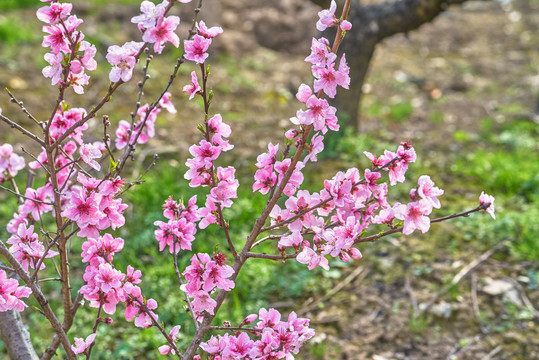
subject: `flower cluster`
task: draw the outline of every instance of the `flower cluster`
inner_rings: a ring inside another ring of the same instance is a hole
[[[38,236],[34,231],[34,226],[32,225],[27,228],[26,223],[21,223],[18,228],[17,233],[13,234],[7,241],[7,243],[13,245],[8,249],[20,263],[23,268],[27,271],[31,268],[36,269],[38,260],[44,257],[50,258],[59,254],[58,252],[51,250],[45,251],[45,247],[43,243],[39,241]],[[39,270],[46,268],[42,261]]]
[[[222,27],[214,27],[208,28],[204,22],[205,21],[201,21],[196,24],[197,34],[194,35],[192,40],[184,41],[184,45],[185,53],[184,57],[188,60],[192,61],[198,64],[203,64],[209,55],[208,55],[207,51],[212,42],[212,39],[223,32]]]
[[[177,253],[181,250],[192,250],[191,244],[194,240],[197,231],[196,224],[199,220],[197,213],[198,208],[196,204],[197,197],[196,195],[191,198],[186,206],[175,201],[170,196],[164,205],[164,215],[168,220],[168,222],[156,221],[153,223],[160,228],[154,231],[156,239],[159,243],[159,250],[162,252],[167,245],[170,253]]]
[[[153,48],[155,53],[160,54],[162,51],[166,42],[171,42],[175,47],[179,47],[179,37],[174,33],[180,22],[180,18],[177,16],[171,16],[165,17],[169,7],[169,2],[166,0],[157,5],[149,1],[143,1],[140,8],[141,14],[132,18],[131,22],[136,24],[143,34],[143,41],[149,43],[154,44]]]
[[[318,13],[319,17],[316,27],[319,31],[323,31],[330,27],[337,25],[339,25],[340,31],[346,31],[351,29],[352,25],[349,21],[335,18],[335,14],[337,6],[335,1],[333,0],[332,1],[329,9],[322,10]]]
[[[212,292],[218,288],[229,292],[234,286],[234,282],[229,279],[234,273],[233,268],[225,263],[226,259],[225,255],[221,253],[214,255],[213,260],[208,254],[202,253],[198,253],[191,258],[191,264],[185,270],[183,274],[187,281],[185,288],[187,293],[193,300],[191,304],[194,312],[198,315],[205,311],[213,315],[216,304],[215,300],[210,296]]]
[[[114,238],[111,234],[106,234],[101,237],[90,238],[82,244],[82,263],[88,263],[83,278],[87,283],[79,290],[90,303],[90,307],[101,308],[108,314],[114,314],[118,303],[123,303],[127,306],[124,315],[127,321],[135,319],[135,327],[148,327],[153,325],[152,318],[157,319],[157,315],[151,311],[157,308],[157,302],[152,299],[145,300],[141,294],[141,289],[137,286],[141,281],[141,272],[128,265],[126,274],[114,268],[112,262],[114,254],[122,250],[124,245],[124,240],[120,238]],[[146,311],[145,306],[150,311]]]
[[[17,176],[18,171],[23,169],[25,165],[24,158],[18,155],[13,152],[13,147],[9,144],[4,144],[0,146],[0,184],[4,182],[9,178]]]
[[[124,225],[125,219],[122,212],[127,208],[127,204],[123,204],[121,199],[115,197],[121,191],[125,181],[119,177],[112,179],[101,181],[94,178],[88,178],[83,174],[79,174],[77,180],[83,187],[75,186],[71,187],[69,193],[66,197],[66,202],[62,216],[66,217],[77,224],[80,229],[77,235],[83,237],[98,238],[100,230],[104,230],[110,228],[115,229]]]
[[[85,36],[81,31],[77,29],[79,25],[83,23],[83,19],[78,19],[76,15],[71,15],[72,4],[68,3],[61,3],[57,1],[51,1],[50,5],[45,6],[37,10],[36,14],[39,20],[47,24],[43,28],[43,32],[48,33],[44,37],[42,44],[43,47],[50,48],[50,52],[44,55],[44,59],[50,64],[43,69],[43,75],[51,80],[52,85],[60,84],[63,89],[72,86],[74,91],[79,94],[84,94],[84,86],[88,84],[89,77],[84,71],[92,71],[97,68],[97,64],[94,58],[96,51],[96,47],[88,42],[84,40]]]
[[[260,320],[255,327],[248,329],[257,336],[257,340],[253,340],[244,332],[235,335],[213,336],[206,342],[201,344],[201,348],[210,355],[210,359],[214,360],[221,359],[293,359],[293,354],[297,354],[303,343],[314,336],[314,330],[309,327],[309,320],[304,318],[299,318],[295,312],[290,313],[287,321],[281,321],[281,315],[276,309],[268,309],[260,308],[258,317]],[[246,325],[255,321],[258,315],[254,314],[246,318],[242,325]]]
[[[25,286],[19,286],[18,282],[17,280],[8,278],[6,272],[0,269],[0,312],[11,310],[22,311],[28,306],[20,299],[28,297],[31,293],[31,289]]]
[[[207,121],[205,133],[206,137],[197,145],[193,145],[188,149],[193,158],[187,160],[186,164],[189,169],[186,173],[184,177],[188,180],[191,187],[208,186],[212,188],[206,199],[205,206],[199,210],[198,215],[202,219],[199,224],[200,228],[205,228],[210,224],[218,222],[216,214],[217,207],[221,208],[230,207],[232,204],[232,199],[237,198],[237,189],[240,183],[235,178],[235,169],[231,167],[224,168],[220,167],[215,168],[213,163],[223,151],[227,151],[233,148],[226,138],[230,137],[231,131],[230,126],[226,124],[222,121],[221,115],[217,114]]]

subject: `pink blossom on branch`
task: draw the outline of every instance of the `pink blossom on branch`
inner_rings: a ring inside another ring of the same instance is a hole
[[[102,155],[100,150],[95,147],[91,144],[83,144],[80,148],[79,150],[82,161],[83,161],[91,167],[98,171],[99,171],[101,167],[99,163],[94,159],[100,159]]]
[[[85,353],[87,349],[94,341],[97,334],[95,333],[90,334],[85,340],[81,338],[75,337],[74,340],[74,345],[71,346],[72,351],[76,354],[80,354]]]
[[[183,87],[183,92],[189,95],[189,100],[192,100],[196,94],[200,91],[201,91],[201,88],[198,82],[197,76],[195,71],[191,71],[191,83]]]
[[[336,2],[333,0],[332,1],[329,9],[326,9],[322,10],[318,13],[319,19],[316,25],[317,30],[322,31],[326,30],[326,28],[331,27],[337,24],[338,21],[335,16],[336,6],[337,8]]]
[[[143,37],[143,41],[150,43],[154,43],[154,53],[160,54],[164,47],[164,43],[170,42],[177,48],[179,45],[179,37],[174,32],[178,26],[180,22],[180,18],[176,16],[170,16],[165,18],[159,17],[155,26],[147,29],[144,33]]]
[[[106,59],[113,67],[109,75],[110,82],[116,82],[120,80],[126,82],[131,79],[134,66],[138,62],[135,56],[139,51],[143,44],[144,43],[135,42],[131,41],[126,43],[121,47],[114,45],[109,47],[107,51]]]
[[[0,312],[11,310],[22,311],[28,306],[20,299],[28,297],[31,293],[31,289],[25,286],[20,286],[17,280],[8,278],[6,273],[4,270],[0,270]]]
[[[193,40],[184,41],[185,57],[188,60],[193,61],[198,64],[204,63],[206,59],[209,55],[207,51],[212,41],[200,35],[194,35]]]
[[[66,19],[69,16],[72,9],[72,4],[68,3],[63,4],[59,3],[53,3],[49,6],[45,6],[37,10],[36,15],[39,20],[48,24],[56,24],[58,21]]]
[[[157,5],[150,1],[143,1],[140,6],[141,15],[136,16],[131,19],[131,22],[143,27],[145,29],[147,29],[155,26],[158,19],[164,16],[166,8],[169,4],[167,0],[164,0],[161,4]]]
[[[213,38],[222,33],[223,33],[223,29],[222,28],[217,26],[215,27],[208,28],[204,22],[205,21],[201,21],[195,25],[200,35],[208,39],[209,39]]]
[[[487,203],[491,204],[485,209],[486,212],[490,214],[493,219],[496,219],[495,215],[495,211],[494,204],[495,199],[494,197],[483,192],[482,192],[479,198],[480,204],[481,205],[487,204]]]

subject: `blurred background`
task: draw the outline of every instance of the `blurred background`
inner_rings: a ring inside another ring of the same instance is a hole
[[[433,225],[427,234],[397,235],[360,247],[364,259],[347,264],[334,262],[330,271],[310,271],[297,262],[252,261],[244,268],[217,320],[237,323],[261,307],[275,307],[285,314],[292,310],[310,318],[317,334],[297,359],[539,359],[538,313],[539,297],[539,0],[501,0],[497,1],[467,1],[435,13],[417,29],[406,28],[368,43],[369,23],[356,23],[344,40],[357,45],[347,57],[351,75],[366,73],[350,97],[339,99],[344,109],[360,108],[341,112],[342,133],[329,139],[322,159],[306,169],[304,188],[319,192],[324,179],[350,167],[366,168],[371,165],[362,152],[382,153],[384,149],[394,150],[402,140],[413,142],[419,158],[410,168],[407,182],[396,186],[389,200],[405,202],[418,177],[427,173],[445,193],[436,218],[476,207],[481,190],[496,196],[496,221],[484,213]],[[300,83],[312,83],[309,64],[305,63],[320,7],[309,0],[205,0],[201,16],[209,26],[221,25],[226,31],[216,39],[209,59],[214,98],[210,112],[222,114],[224,121],[231,125],[234,150],[220,157],[219,166],[235,165],[240,185],[239,198],[225,214],[237,245],[245,239],[266,198],[251,191],[257,155],[267,148],[267,142],[283,143],[283,129],[301,105],[294,97]],[[188,147],[201,139],[196,126],[203,121],[203,106],[199,100],[188,101],[181,91],[195,67],[185,63],[171,90],[178,114],[159,114],[155,139],[137,148],[136,159],[128,169],[135,179],[158,153],[161,159],[144,178],[145,183],[128,192],[127,225],[116,233],[125,239],[125,249],[114,258],[120,270],[130,264],[143,271],[143,292],[159,302],[158,314],[168,329],[180,323],[187,334],[179,340],[184,345],[193,329],[179,296],[171,295],[177,284],[170,254],[160,253],[153,235],[155,220],[163,220],[162,205],[168,196],[187,199],[194,193],[183,178]],[[39,120],[49,116],[57,93],[40,72],[44,66],[41,25],[34,13],[43,4],[35,0],[1,0],[0,5],[0,86],[9,88]],[[84,20],[82,28],[87,40],[96,45],[98,66],[83,97],[68,91],[67,100],[75,107],[91,108],[107,88],[109,67],[105,59],[107,47],[141,37],[131,18],[139,13],[139,0],[73,0],[75,14]],[[162,359],[156,348],[164,343],[157,329],[140,330],[124,320],[119,310],[112,326],[100,326],[94,359]],[[143,103],[152,101],[166,82],[180,50],[168,47],[163,55],[152,60]],[[123,85],[99,115],[108,114],[113,125],[130,117],[136,98],[140,68],[129,84]],[[30,308],[23,313],[38,353],[48,346],[51,331],[44,318]],[[212,252],[217,245],[224,249],[225,240],[217,227],[198,232],[195,251]],[[40,149],[0,123],[0,144],[11,142],[20,155],[20,146],[37,155]],[[0,237],[8,239],[4,226],[11,218],[17,202],[7,193],[0,193]],[[89,334],[95,320],[95,309],[81,308],[71,334]],[[33,126],[5,94],[0,96],[0,105],[5,115],[29,128]],[[73,292],[82,286],[83,265],[77,261],[81,243],[77,240],[72,243]],[[179,36],[184,39],[193,16],[193,3],[172,9],[182,20]],[[506,243],[456,283],[457,274],[505,239]],[[382,1],[369,0],[354,5],[354,16],[366,18]],[[102,124],[98,117],[91,123],[86,140],[102,140]],[[42,287],[54,302],[61,298],[55,282],[45,282]],[[373,53],[360,69],[353,58]],[[26,174],[20,173],[16,179],[23,188]],[[436,299],[426,312],[420,305]],[[429,2],[400,0],[400,5]],[[198,190],[200,206],[206,192]],[[191,254],[184,255],[182,265],[187,263]]]

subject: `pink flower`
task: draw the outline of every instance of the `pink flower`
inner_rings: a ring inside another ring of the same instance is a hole
[[[69,15],[72,9],[72,4],[68,3],[63,4],[59,3],[53,3],[49,6],[45,6],[37,10],[36,15],[39,20],[46,23],[51,25],[56,23],[60,20],[66,19]]]
[[[108,47],[106,59],[113,67],[109,75],[110,82],[116,82],[121,80],[125,83],[131,79],[134,66],[137,62],[136,56],[143,44],[133,41],[124,44],[122,47],[115,45]]]
[[[222,151],[227,151],[232,149],[234,145],[230,145],[228,141],[223,139],[223,137],[230,137],[231,133],[231,129],[229,125],[223,122],[220,114],[217,114],[208,120],[208,131],[211,136],[211,140],[214,145],[221,147]]]
[[[80,148],[79,150],[82,161],[83,161],[91,167],[98,171],[99,171],[101,167],[99,163],[95,160],[93,159],[98,159],[102,157],[101,151],[96,148],[91,144],[83,144]]]
[[[349,68],[346,64],[345,54],[341,58],[338,70],[335,70],[333,62],[327,64],[326,68],[318,68],[315,72],[314,91],[317,92],[323,90],[326,95],[331,98],[335,98],[337,86],[341,86],[346,89],[348,89],[350,83]]]
[[[95,280],[96,284],[100,289],[104,293],[108,293],[111,289],[116,288],[120,288],[125,277],[125,275],[118,270],[114,269],[111,264],[107,263],[99,265],[97,274],[95,276]]]
[[[436,197],[443,195],[444,191],[434,186],[434,184],[428,175],[422,175],[418,180],[418,184],[417,193],[420,197],[420,198],[424,199],[434,207],[439,209],[441,206],[439,199]]]
[[[194,311],[198,313],[205,311],[214,316],[214,309],[217,304],[215,300],[206,292],[202,290],[200,290],[191,295],[193,296],[192,306]]]
[[[7,171],[7,174],[12,177],[16,176],[19,170],[21,170],[24,168],[25,164],[24,158],[18,155],[13,152],[13,147],[9,144],[5,144],[0,146],[0,176]]]
[[[36,221],[40,219],[42,215],[52,210],[52,205],[46,203],[50,202],[51,196],[51,187],[49,182],[48,184],[36,190],[29,188],[26,189],[25,196],[27,198],[19,210],[22,213],[28,214],[31,213],[33,217]],[[32,199],[38,200],[33,202]]]
[[[31,289],[25,286],[18,286],[19,284],[17,280],[8,278],[6,273],[4,270],[0,270],[0,312],[4,312],[10,310],[23,311],[27,305],[20,299],[24,297],[28,297],[31,293]]]
[[[134,17],[131,20],[131,22],[141,26],[146,29],[150,28],[155,26],[158,19],[164,16],[166,8],[169,4],[167,0],[164,0],[161,4],[157,5],[150,1],[142,1],[140,8],[142,14]]]
[[[158,18],[156,26],[148,28],[143,35],[143,41],[150,43],[154,43],[154,53],[160,54],[164,47],[164,43],[170,42],[177,48],[179,45],[179,38],[174,32],[178,26],[180,22],[180,18],[177,16],[170,16],[165,18],[161,17]]]
[[[254,176],[255,181],[253,185],[253,191],[260,191],[261,194],[267,194],[270,190],[275,184],[277,180],[277,177],[273,170],[271,166],[268,166],[264,168],[257,170]]]
[[[329,270],[329,266],[328,261],[324,256],[319,254],[314,250],[309,247],[304,247],[302,252],[298,254],[296,260],[303,264],[308,264],[308,269],[311,270],[318,266],[320,266],[326,270]]]
[[[494,197],[483,192],[482,192],[479,198],[480,204],[481,205],[483,205],[487,203],[491,204],[484,210],[491,215],[493,219],[496,219],[495,215],[495,211],[494,204],[495,199]]]
[[[80,44],[79,51],[83,52],[83,56],[79,58],[81,59],[80,60],[85,69],[91,71],[95,70],[97,67],[97,63],[94,57],[97,51],[96,47],[88,42],[83,40]]]
[[[423,233],[427,232],[430,227],[430,219],[427,215],[431,214],[432,206],[424,200],[415,202],[411,202],[406,205],[398,203],[394,205],[393,209],[395,218],[403,220],[403,234],[408,235],[412,233],[416,229],[420,230]]]
[[[231,167],[223,168],[218,166],[216,173],[217,177],[219,181],[216,187],[212,188],[208,199],[216,203],[220,203],[222,207],[229,207],[233,204],[231,199],[237,198],[237,189],[239,186],[239,182],[234,177],[235,172],[235,168]]]
[[[174,108],[174,104],[170,101],[170,97],[173,96],[168,92],[166,92],[161,99],[160,98],[159,104],[162,108],[166,109],[169,113],[174,114],[178,111]]]
[[[76,74],[72,72],[70,72],[68,76],[68,84],[72,86],[75,93],[80,94],[84,94],[84,87],[82,86],[88,85],[89,81],[89,76],[82,72],[78,74]]]
[[[191,84],[185,85],[183,88],[183,92],[189,95],[189,100],[193,99],[196,94],[201,90],[201,88],[198,82],[197,76],[195,71],[191,71]]]
[[[163,345],[158,348],[159,351],[161,355],[167,355],[170,351],[175,356],[175,352],[170,345]],[[170,338],[174,341],[176,341],[181,327],[180,325],[175,325],[169,334]]]
[[[70,200],[61,215],[74,221],[82,228],[88,225],[96,225],[100,220],[106,216],[99,209],[100,195],[93,193],[89,196],[81,189],[80,191],[75,191],[72,195]]]
[[[341,31],[347,31],[351,29],[352,28],[352,24],[348,21],[346,20],[342,20],[339,26]]]
[[[61,51],[65,53],[70,53],[69,43],[65,35],[63,28],[57,25],[50,26],[43,26],[43,32],[50,34],[45,36],[42,43],[42,47],[51,47],[52,54],[57,54],[61,52]]]
[[[199,35],[200,35],[208,39],[209,39],[213,38],[222,33],[223,33],[223,29],[220,27],[215,27],[207,28],[206,23],[205,25],[204,21],[201,21],[195,25],[198,31]]]
[[[304,58],[306,62],[309,62],[314,65],[315,68],[325,67],[327,64],[332,63],[336,60],[337,56],[330,51],[329,42],[327,39],[323,38],[318,39],[312,38],[311,53],[308,57]]]
[[[63,57],[63,53],[51,54],[53,53],[48,53],[44,55],[45,60],[51,65],[44,67],[42,71],[43,76],[47,78],[51,78],[51,85],[55,85],[59,83],[61,79],[63,69],[62,65]]]
[[[337,22],[337,19],[335,18],[336,4],[334,0],[332,0],[331,4],[329,9],[327,11],[326,9],[322,10],[318,13],[319,19],[316,25],[317,30],[322,31],[326,30],[326,28],[334,26]]]
[[[185,57],[188,60],[194,61],[198,64],[204,63],[206,59],[209,55],[206,51],[207,51],[212,41],[200,35],[194,35],[193,40],[184,41]]]
[[[97,333],[93,333],[87,337],[85,341],[81,338],[75,337],[74,340],[74,345],[71,346],[71,348],[75,354],[78,354],[85,353],[88,347],[93,343]]]

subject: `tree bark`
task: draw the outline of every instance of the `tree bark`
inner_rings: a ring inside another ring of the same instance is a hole
[[[0,312],[0,331],[2,339],[8,352],[8,354],[11,359],[24,360],[39,360],[39,359],[30,341],[30,336],[23,323],[19,312],[12,310],[8,311]]]
[[[360,104],[362,92],[362,87],[368,72],[369,66],[377,44],[386,38],[399,33],[405,33],[417,29],[422,25],[431,21],[451,5],[463,3],[468,0],[396,0],[383,2],[375,5],[363,6],[358,2],[353,2],[348,19],[353,25],[352,29],[347,32],[342,48],[350,67],[351,75],[350,91],[339,91],[334,103],[339,112],[339,121],[342,127],[351,127],[359,132]],[[319,3],[327,0],[310,0]]]

